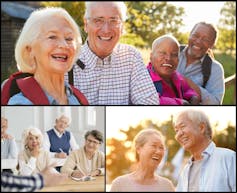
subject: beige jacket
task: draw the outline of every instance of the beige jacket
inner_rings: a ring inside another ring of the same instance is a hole
[[[66,174],[71,175],[73,171],[79,168],[85,173],[87,174],[91,171],[88,171],[88,169],[89,161],[86,157],[85,150],[84,152],[84,147],[81,147],[80,149],[72,151],[69,155],[62,168],[61,167],[61,172],[64,173],[68,173]],[[103,152],[99,151],[96,151],[92,159],[92,170],[93,171],[97,169],[98,169],[101,171],[100,175],[104,175],[105,160],[105,156]]]
[[[27,151],[29,150],[24,150],[21,152],[20,152],[18,157],[19,159],[19,174],[22,175],[29,175],[34,174],[40,172],[45,169],[45,168],[51,164],[50,158],[49,156],[49,152],[46,151],[42,149],[41,148],[40,153],[37,158],[33,157],[31,157],[29,152]]]

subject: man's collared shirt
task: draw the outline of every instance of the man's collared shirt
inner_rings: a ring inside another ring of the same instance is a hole
[[[79,58],[85,64],[85,68],[83,69],[76,65],[74,65],[74,86],[79,89],[86,96],[88,100],[90,105],[127,105],[131,104],[138,105],[158,105],[159,101],[155,88],[147,70],[143,62],[141,55],[137,50],[130,46],[122,44],[118,44],[114,49],[113,53],[107,57],[102,60],[91,51],[87,43],[85,43],[82,48]]]
[[[187,62],[187,59],[185,54],[187,47],[180,53],[178,68],[177,66],[177,71],[179,72],[186,77],[190,79],[197,85],[198,85],[201,91],[201,104],[204,105],[218,105],[222,104],[223,99],[225,90],[224,79],[224,72],[223,68],[221,64],[215,60],[211,60],[213,61],[211,67],[211,73],[208,81],[205,88],[202,87],[203,83],[202,65],[201,64],[204,59],[205,56],[200,60],[188,66],[186,66]]]
[[[198,188],[200,192],[236,192],[236,152],[226,148],[222,148],[216,147],[215,143],[211,142],[208,146],[202,153],[203,158],[201,168],[199,180],[199,188]],[[190,168],[192,165],[192,158],[190,158],[188,162],[185,166],[179,178],[177,187],[175,191],[181,192],[183,191],[188,192],[189,176]]]

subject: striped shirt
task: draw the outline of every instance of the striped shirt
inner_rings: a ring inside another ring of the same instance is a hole
[[[1,192],[30,192],[34,191],[43,187],[43,177],[39,174],[37,174],[29,176],[18,176],[3,172],[2,174],[1,172]]]
[[[78,65],[74,65],[74,86],[82,92],[86,96],[88,100],[90,105],[159,105],[159,100],[155,88],[147,70],[144,64],[140,53],[134,48],[128,45],[123,44],[119,44],[114,48],[113,53],[109,56],[103,59],[101,59],[92,52],[89,47],[87,43],[85,43],[82,48],[79,58],[85,65],[85,69],[81,69]]]

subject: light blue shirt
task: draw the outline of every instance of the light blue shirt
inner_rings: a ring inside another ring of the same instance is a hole
[[[178,68],[177,66],[177,71],[184,75],[186,77],[190,79],[197,85],[198,85],[201,91],[201,100],[202,100],[201,104],[204,105],[218,105],[222,104],[225,91],[224,76],[224,70],[221,64],[215,60],[213,60],[211,69],[211,73],[208,81],[205,88],[202,87],[203,83],[203,79],[202,68],[201,64],[204,59],[205,56],[200,60],[195,63],[191,64],[190,65],[186,67],[187,59],[185,54],[186,48],[180,53]]]
[[[200,173],[199,184],[199,192],[236,192],[236,152],[229,149],[225,148],[216,147],[215,143],[211,142],[207,148],[202,152],[203,159]],[[177,183],[176,191],[183,191],[187,192],[188,190],[189,174],[192,163],[192,159],[189,159],[188,163],[185,166],[178,180],[178,185]]]
[[[18,154],[17,147],[15,140],[16,139],[6,139],[2,140],[1,138],[1,159],[16,159]]]
[[[22,92],[19,93],[11,97],[8,102],[8,105],[34,105],[29,99],[24,96]],[[68,100],[68,105],[80,105],[79,101],[78,100],[73,93],[72,89],[71,89],[69,84],[66,81],[65,83],[66,93]],[[45,93],[48,99],[50,105],[59,105],[58,101],[57,101],[51,96],[46,92]]]

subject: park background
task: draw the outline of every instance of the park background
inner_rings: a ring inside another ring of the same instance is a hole
[[[119,176],[132,172],[136,166],[135,157],[135,153],[131,150],[132,142],[136,134],[141,130],[147,128],[154,128],[162,132],[166,139],[165,144],[167,150],[163,160],[160,164],[156,172],[160,175],[169,178],[176,186],[178,177],[182,168],[189,158],[190,154],[184,151],[174,137],[175,133],[173,126],[173,116],[182,111],[190,109],[201,110],[208,116],[213,132],[213,140],[218,147],[224,147],[236,151],[236,106],[214,106],[206,107],[202,106],[194,107],[173,107],[169,106],[149,107],[138,106],[136,107],[106,107],[106,190],[109,191],[111,187],[112,180]]]
[[[226,84],[226,90],[223,105],[236,105],[236,47],[236,1],[226,1],[218,2],[212,1],[192,2],[147,1],[125,1],[128,8],[127,21],[126,19],[124,33],[120,42],[127,43],[136,47],[141,51],[145,65],[149,62],[151,43],[158,37],[165,34],[171,34],[175,36],[181,44],[187,44],[189,33],[192,28],[197,22],[202,21],[210,22],[217,26],[219,33],[219,39],[213,51],[216,59],[222,63],[225,72]],[[17,71],[16,64],[14,57],[14,50],[15,44],[24,23],[32,11],[39,7],[52,6],[63,7],[70,13],[80,27],[83,40],[86,41],[86,34],[83,27],[83,18],[85,11],[85,2],[73,1],[66,2],[64,1],[27,1],[23,2],[7,1],[1,1],[1,74],[1,82],[8,78],[11,73]]]

